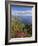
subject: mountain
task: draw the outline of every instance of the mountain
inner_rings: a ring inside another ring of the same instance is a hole
[[[20,16],[22,22],[28,24],[32,24],[32,16]]]
[[[32,16],[11,16],[11,20],[15,20],[14,19],[19,21],[25,24],[32,24]]]

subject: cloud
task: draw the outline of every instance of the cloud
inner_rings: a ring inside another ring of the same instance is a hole
[[[30,10],[25,11],[21,11],[11,10],[11,14],[17,16],[21,16],[19,15],[26,16],[31,16],[32,15],[32,11]]]

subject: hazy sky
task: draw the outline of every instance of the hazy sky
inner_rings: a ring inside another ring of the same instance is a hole
[[[32,16],[32,14],[17,14],[18,11],[23,11],[32,13],[32,7],[26,7],[20,6],[12,5],[11,8],[11,14],[17,16],[21,16],[19,15],[26,16]]]

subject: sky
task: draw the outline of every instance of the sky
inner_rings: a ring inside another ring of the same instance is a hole
[[[26,24],[32,24],[32,7],[23,7],[23,6],[16,6],[14,5],[14,6],[11,6],[11,15],[13,15],[13,16],[20,16],[20,19],[23,23],[26,23]],[[31,14],[28,14],[28,13],[27,14],[17,14],[17,12],[23,13],[22,12],[30,12]],[[21,12],[20,11],[21,11]],[[29,20],[29,21],[28,20]]]
[[[32,7],[23,7],[23,6],[16,6],[16,5],[13,5],[11,6],[11,14],[15,16],[19,16],[22,15],[22,16],[32,16]],[[19,12],[22,13],[24,10],[25,12],[30,12],[31,14],[18,14],[17,12]],[[20,11],[21,11],[21,12]]]

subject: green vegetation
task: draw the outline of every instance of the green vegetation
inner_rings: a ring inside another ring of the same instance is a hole
[[[11,21],[11,29],[10,33],[11,31],[11,36],[12,38],[16,38],[27,37],[31,37],[32,35],[32,24],[25,24],[20,21],[18,21],[18,17],[17,17],[12,20]]]

